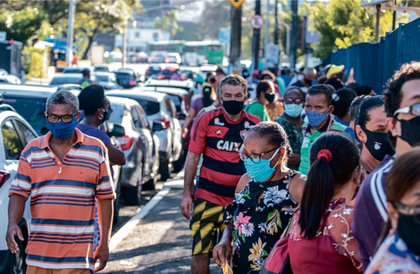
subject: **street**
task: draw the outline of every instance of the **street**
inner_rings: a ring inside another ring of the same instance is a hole
[[[189,227],[189,222],[181,215],[180,206],[182,195],[182,189],[183,179],[181,173],[172,180],[168,180],[165,184],[159,183],[157,188],[163,188],[162,192],[168,192],[134,228],[126,236],[111,252],[106,269],[100,273],[190,273],[190,264],[192,239]],[[128,216],[132,216],[137,211],[131,207],[124,207],[120,210],[120,214],[124,216],[124,224],[129,220]],[[211,268],[211,273],[222,273],[221,269],[212,261]],[[151,197],[155,192],[143,192],[143,200],[150,202]],[[113,236],[111,240],[111,245],[115,238],[115,233],[117,229],[121,229],[122,221],[113,230]],[[143,206],[140,211],[146,209]]]

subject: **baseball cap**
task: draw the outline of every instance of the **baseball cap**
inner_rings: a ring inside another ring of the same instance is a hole
[[[329,78],[334,74],[336,74],[342,72],[345,66],[343,65],[338,66],[334,65],[331,65],[330,69],[329,69],[327,74],[326,77]]]

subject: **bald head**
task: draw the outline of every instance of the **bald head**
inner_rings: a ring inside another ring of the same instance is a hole
[[[304,69],[303,74],[306,79],[313,80],[316,78],[316,70],[314,68],[310,68],[308,67]]]

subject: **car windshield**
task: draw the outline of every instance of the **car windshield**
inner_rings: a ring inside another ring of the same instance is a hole
[[[107,72],[110,70],[106,67],[95,67],[94,70],[100,72]]]
[[[160,110],[160,104],[157,102],[150,101],[142,99],[135,99],[143,108],[147,115],[153,115],[159,112]]]
[[[109,81],[109,77],[105,75],[95,75],[97,80],[101,82],[107,82]]]
[[[66,69],[62,72],[66,74],[67,73],[81,73],[82,70],[78,68],[73,68],[75,69]]]
[[[54,77],[51,82],[50,85],[55,85],[70,84],[74,84],[81,80],[82,79],[82,75],[79,77]]]
[[[47,122],[44,116],[45,107],[46,99],[25,97],[27,98],[20,97],[16,97],[7,95],[4,95],[4,102],[10,105],[16,109],[16,110],[23,118],[29,122],[29,123],[39,135],[44,135],[48,131],[46,126]]]

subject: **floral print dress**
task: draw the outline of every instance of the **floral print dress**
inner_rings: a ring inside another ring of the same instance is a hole
[[[283,178],[277,181],[262,183],[251,180],[241,192],[235,194],[234,202],[225,209],[224,222],[227,224],[232,223],[233,242],[233,269],[234,273],[258,273],[261,269],[272,248],[279,239],[293,214],[296,204],[291,198],[288,190],[290,182],[297,173],[292,172]]]

